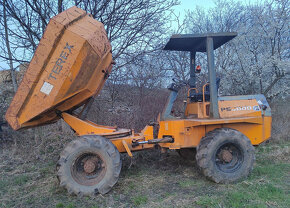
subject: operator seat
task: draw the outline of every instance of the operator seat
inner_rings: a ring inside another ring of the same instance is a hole
[[[203,102],[203,94],[202,92],[198,93],[195,92],[195,91],[192,93],[190,93],[190,98],[191,102]],[[204,97],[205,95],[205,102],[209,102],[210,100],[210,88],[208,84],[205,88]],[[218,78],[216,79],[217,91],[218,91],[220,84],[220,78]]]

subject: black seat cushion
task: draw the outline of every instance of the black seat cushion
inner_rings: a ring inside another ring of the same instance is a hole
[[[190,93],[190,98],[191,102],[203,102],[203,94],[201,93],[196,93],[192,90]],[[210,89],[209,87],[211,86],[207,85],[205,88],[205,102],[209,102],[210,100]],[[218,78],[216,79],[217,91],[218,91],[220,84],[220,78]]]
[[[191,102],[203,102],[203,94],[201,93],[195,93],[191,95],[190,98]],[[205,92],[205,101],[208,102],[210,101],[210,94],[209,92]]]

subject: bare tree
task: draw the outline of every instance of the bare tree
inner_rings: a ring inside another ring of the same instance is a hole
[[[285,0],[280,0],[266,1],[254,4],[245,5],[238,2],[223,0],[216,1],[216,7],[208,10],[198,8],[193,12],[188,12],[187,18],[189,33],[220,32],[237,31],[239,36],[226,45],[215,51],[216,57],[216,70],[222,74],[222,91],[227,94],[245,94],[262,93],[269,97],[280,95],[287,95],[290,89],[286,81],[289,77],[289,1]]]
[[[118,60],[118,66],[115,68],[120,68],[132,60],[137,56],[143,55],[147,51],[152,51],[163,35],[166,27],[166,22],[169,18],[168,16],[169,12],[174,5],[178,4],[177,0],[102,0],[98,1],[78,0],[57,0],[59,1],[43,0],[38,1],[32,0],[6,0],[5,6],[8,14],[11,19],[11,23],[7,29],[10,34],[10,41],[12,44],[12,51],[13,57],[11,58],[2,53],[0,57],[5,60],[10,59],[14,61],[28,61],[34,52],[48,22],[51,17],[68,8],[75,5],[91,13],[94,18],[104,23],[106,29],[110,40],[113,46],[113,50],[114,58]],[[0,2],[2,7],[4,2]]]
[[[4,0],[3,3],[3,19],[4,29],[5,37],[5,41],[7,52],[9,59],[10,72],[13,85],[14,92],[18,91],[17,90],[17,85],[15,73],[15,70],[13,66],[12,55],[10,47],[9,36],[7,22],[8,22],[6,12],[6,0]]]

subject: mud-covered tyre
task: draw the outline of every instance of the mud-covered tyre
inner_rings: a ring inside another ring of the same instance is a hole
[[[211,180],[217,183],[232,183],[237,181],[243,178],[248,176],[252,170],[255,159],[254,148],[249,139],[245,135],[238,131],[233,129],[225,128],[220,128],[212,131],[208,133],[205,137],[201,139],[200,143],[197,148],[197,152],[196,157],[197,164],[204,175]]]
[[[195,160],[196,154],[196,148],[184,148],[180,149],[177,149],[176,151],[179,155],[180,156],[184,159],[189,160]]]
[[[60,186],[66,188],[70,194],[74,194],[82,196],[92,196],[98,193],[103,194],[108,193],[118,180],[122,164],[121,165],[120,153],[111,141],[103,137],[95,135],[86,135],[69,143],[61,153],[57,166],[57,175]]]

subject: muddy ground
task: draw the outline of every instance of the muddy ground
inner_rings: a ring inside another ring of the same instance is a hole
[[[123,167],[119,181],[107,195],[98,195],[94,198],[70,196],[64,189],[59,188],[55,174],[55,166],[59,153],[63,147],[70,139],[62,141],[56,130],[52,126],[50,131],[40,128],[21,140],[6,141],[1,143],[0,164],[0,207],[58,207],[74,208],[82,207],[86,208],[107,207],[286,207],[290,207],[290,195],[289,191],[290,183],[290,140],[272,140],[256,148],[257,159],[252,174],[246,179],[236,184],[222,185],[216,184],[208,180],[198,172],[195,161],[187,161],[183,159],[174,151],[170,151],[167,157],[161,158],[157,151],[153,150],[134,153],[134,159],[130,168],[128,168],[131,162],[129,157],[123,154]],[[18,137],[24,136],[19,131]]]

